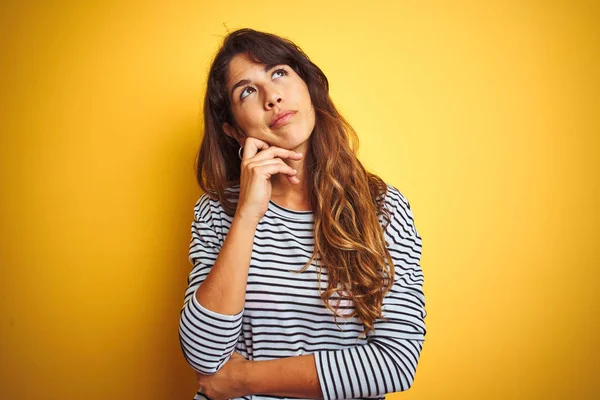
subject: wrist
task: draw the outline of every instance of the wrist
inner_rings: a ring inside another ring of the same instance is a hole
[[[241,391],[244,392],[242,396],[255,394],[256,393],[253,380],[252,369],[254,362],[249,360],[243,362],[240,369],[237,371],[240,376],[236,377],[241,387]]]
[[[251,227],[255,228],[258,224],[260,220],[261,219],[254,216],[250,216],[249,213],[246,213],[240,210],[237,210],[234,216],[232,224],[233,223],[235,223],[245,227]]]

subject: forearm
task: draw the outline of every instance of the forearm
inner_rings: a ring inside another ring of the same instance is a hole
[[[314,355],[295,356],[280,359],[261,361],[251,361],[247,362],[242,379],[248,395],[253,394],[261,394],[277,396],[284,396],[301,398],[322,399],[321,390],[316,369]]]
[[[232,315],[238,314],[244,308],[249,266],[257,222],[241,218],[236,215],[233,220],[218,256],[209,274],[196,292],[196,298],[201,305],[207,309],[221,314]]]

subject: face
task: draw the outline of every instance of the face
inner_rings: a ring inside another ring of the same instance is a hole
[[[232,113],[235,120],[235,127],[226,123],[222,126],[226,134],[235,138],[242,145],[246,137],[252,137],[265,141],[270,145],[290,149],[305,149],[308,140],[315,126],[315,114],[307,86],[301,77],[289,66],[285,64],[269,66],[251,61],[245,54],[238,54],[232,60],[229,65],[226,84],[229,95]],[[290,112],[290,114],[276,122],[278,116]]]

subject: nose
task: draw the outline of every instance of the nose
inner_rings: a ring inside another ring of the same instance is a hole
[[[265,98],[265,109],[269,109],[273,108],[276,104],[280,104],[283,101],[282,96],[275,88],[268,88],[270,89],[266,89]]]

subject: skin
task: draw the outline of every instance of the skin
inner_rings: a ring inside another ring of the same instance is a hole
[[[292,210],[309,210],[308,192],[305,182],[304,156],[308,150],[308,141],[315,125],[315,113],[307,85],[288,65],[277,65],[265,72],[265,65],[252,62],[244,53],[234,57],[229,66],[226,85],[230,98],[231,110],[235,120],[233,125],[226,123],[222,127],[226,134],[236,139],[244,149],[241,169],[239,201],[231,227],[216,261],[208,276],[196,293],[199,303],[208,309],[233,316],[242,309],[244,304],[246,283],[254,234],[257,224],[267,210],[269,199]],[[312,354],[265,361],[249,361],[235,351],[229,360],[213,375],[196,374],[200,390],[213,400],[229,399],[257,393],[294,397],[318,399],[322,397],[314,358]],[[270,126],[276,113],[289,110],[296,111],[285,125]],[[235,84],[247,79],[248,83],[234,89]]]
[[[241,397],[246,395],[259,394],[287,397],[318,399],[323,399],[313,355],[307,355],[260,361],[248,361],[238,353],[234,352],[231,357],[216,374],[207,376],[197,373],[197,380],[200,390],[212,400],[222,400]]]
[[[309,148],[308,141],[315,125],[315,112],[306,83],[290,66],[283,64],[274,66],[265,73],[265,65],[253,62],[246,54],[238,54],[232,60],[229,66],[226,85],[230,100],[231,108],[235,121],[233,126],[228,123],[223,124],[224,132],[237,140],[240,146],[244,146],[244,158],[253,158],[257,151],[272,147],[294,151],[305,155]],[[278,158],[297,171],[295,180],[280,174],[271,175],[272,194],[271,198],[279,204],[292,209],[309,210],[307,188],[303,183],[305,174],[304,158],[299,159],[280,153],[276,155],[268,154],[269,158]],[[287,124],[277,127],[269,127],[274,115],[283,110],[296,111]],[[231,92],[232,87],[238,82],[245,79],[250,80],[249,84],[237,87]],[[256,142],[248,143],[247,138],[255,138]]]

